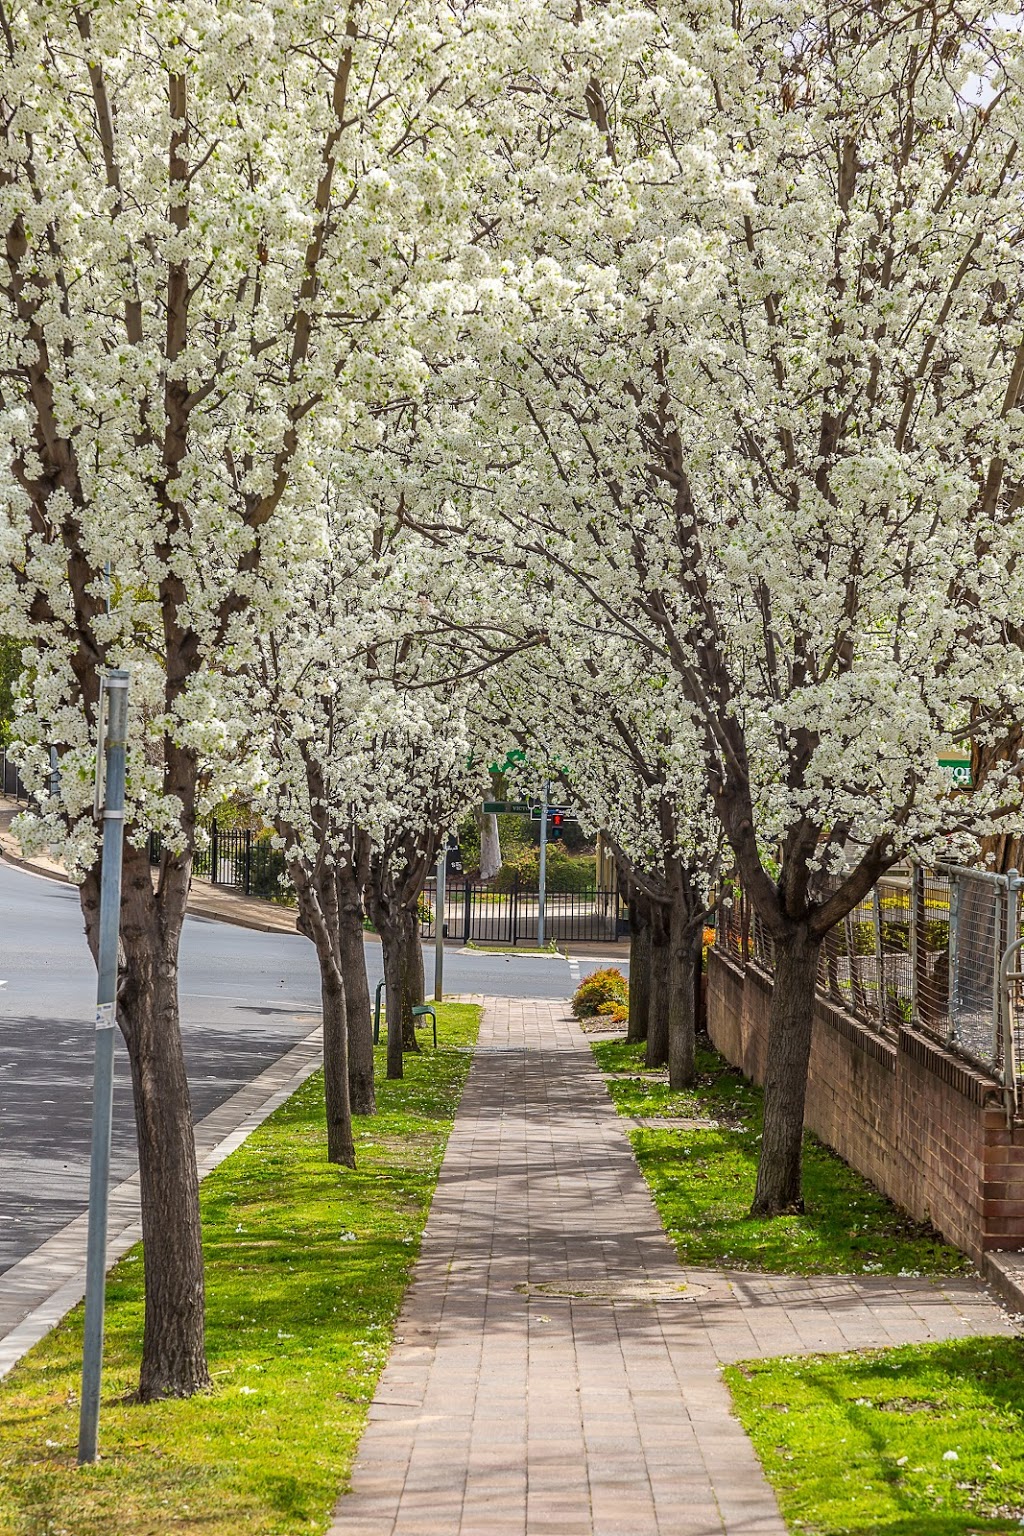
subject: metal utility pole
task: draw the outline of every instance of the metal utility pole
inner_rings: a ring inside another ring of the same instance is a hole
[[[550,794],[550,782],[545,780],[541,808],[540,840],[539,849],[539,878],[537,940],[538,948],[543,948],[545,943],[546,869],[548,806]]]
[[[434,999],[438,1002],[442,1001],[443,993],[443,969],[445,913],[445,887],[448,838],[444,836],[438,855],[436,868],[435,917],[435,958],[434,981]]]
[[[84,1341],[78,1460],[79,1465],[96,1461],[103,1346],[109,1182],[124,815],[129,673],[118,669],[109,671],[102,685],[98,715],[97,808],[103,819],[92,1139],[91,1149]],[[104,697],[107,705],[104,741]]]

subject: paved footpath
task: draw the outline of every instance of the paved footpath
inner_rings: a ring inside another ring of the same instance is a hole
[[[978,1282],[762,1276],[682,1269],[666,1237],[584,1036],[562,1004],[487,998],[479,1045],[446,1155],[419,1260],[355,1465],[352,1489],[340,1502],[330,1536],[719,1536],[785,1536],[786,1527],[749,1441],[732,1415],[719,1364],[743,1358],[1013,1331]]]

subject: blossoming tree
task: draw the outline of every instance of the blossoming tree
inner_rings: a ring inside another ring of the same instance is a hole
[[[189,1100],[178,1020],[177,958],[198,818],[230,786],[246,722],[222,705],[221,655],[238,625],[274,623],[274,594],[252,613],[265,553],[301,547],[314,532],[322,484],[309,443],[345,431],[348,400],[403,387],[403,371],[415,365],[391,318],[416,258],[433,249],[429,235],[461,202],[441,197],[445,177],[433,136],[449,108],[451,16],[428,5],[367,4],[351,9],[310,0],[287,6],[97,0],[83,6],[3,0],[0,16],[0,595],[7,631],[21,641],[26,669],[18,752],[44,803],[38,829],[78,871],[89,942],[95,947],[99,883],[97,839],[89,812],[100,671],[107,665],[131,665],[133,702],[118,1015],[131,1058],[139,1147],[147,1288],[140,1397],[186,1395],[207,1384],[197,1183]],[[60,796],[47,796],[43,777],[51,745],[61,757]],[[149,830],[161,833],[164,850],[154,885],[145,849]]]
[[[970,843],[1000,800],[1019,806],[1019,789],[996,773],[975,796],[952,796],[938,760],[950,732],[994,739],[1021,707],[1021,660],[1005,619],[1019,605],[1024,272],[1020,239],[1021,37],[983,7],[909,14],[896,6],[761,4],[733,7],[631,9],[583,4],[562,23],[547,15],[537,24],[558,34],[505,109],[492,182],[477,202],[481,237],[462,265],[465,336],[476,371],[440,355],[454,433],[483,444],[464,513],[481,540],[499,512],[518,551],[573,578],[593,608],[671,667],[692,714],[709,789],[745,887],[776,947],[763,1142],[754,1209],[768,1215],[801,1202],[801,1133],[820,942],[899,856]]]

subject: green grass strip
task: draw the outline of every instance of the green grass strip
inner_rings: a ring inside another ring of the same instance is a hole
[[[634,1073],[630,1078],[607,1083],[619,1113],[642,1119],[669,1116],[713,1120],[717,1128],[694,1130],[633,1130],[631,1139],[639,1166],[649,1184],[663,1222],[684,1264],[794,1274],[874,1273],[896,1275],[969,1273],[971,1266],[959,1251],[943,1242],[930,1226],[915,1223],[810,1133],[804,1143],[805,1213],[766,1220],[750,1217],[761,1135],[763,1093],[708,1047],[697,1049],[698,1080],[693,1088],[679,1093],[643,1070],[643,1047],[609,1040],[592,1044],[602,1071]]]
[[[100,1463],[80,1470],[75,1464],[83,1315],[79,1307],[0,1384],[0,1533],[7,1536],[152,1536],[189,1531],[209,1536],[281,1536],[323,1531],[350,1469],[419,1243],[454,1114],[470,1064],[481,1011],[473,1005],[438,1006],[439,1050],[406,1057],[406,1079],[378,1084],[379,1115],[357,1123],[357,1171],[326,1164],[321,1074],[311,1079],[204,1182],[201,1193],[207,1266],[208,1352],[215,1390],[190,1400],[139,1406],[129,1396],[137,1380],[143,1310],[141,1249],[132,1250],[109,1277]]]
[[[742,1424],[752,1438],[790,1528],[807,1536],[972,1536],[981,1532],[1019,1533],[1024,1523],[1024,1342],[1016,1338],[983,1338],[835,1356],[750,1362],[724,1371]]]

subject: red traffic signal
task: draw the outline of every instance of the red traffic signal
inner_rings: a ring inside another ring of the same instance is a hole
[[[549,823],[549,836],[552,841],[559,840],[563,836],[565,820],[563,813],[559,812],[554,812],[550,814]]]

